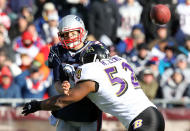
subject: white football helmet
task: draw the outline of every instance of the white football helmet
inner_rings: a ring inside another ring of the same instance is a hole
[[[68,15],[64,17],[60,20],[58,27],[59,33],[58,31],[58,36],[60,40],[63,45],[63,48],[70,49],[72,49],[79,45],[81,43],[85,41],[87,34],[87,32],[84,25],[83,20],[79,17],[75,15]],[[63,36],[64,32],[75,31],[73,30],[78,30],[79,32],[79,36],[75,38],[71,39],[69,39],[65,40]]]

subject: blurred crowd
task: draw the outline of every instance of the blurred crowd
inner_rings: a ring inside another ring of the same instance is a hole
[[[118,55],[127,59],[133,68],[139,80],[143,90],[150,100],[161,98],[171,100],[179,100],[184,101],[190,97],[190,69],[190,0],[0,0],[0,98],[40,98],[44,99],[57,94],[53,86],[53,77],[52,72],[48,67],[47,63],[50,47],[55,44],[59,43],[57,26],[60,19],[64,16],[70,14],[74,14],[79,16],[83,19],[88,31],[88,40],[98,40],[103,42],[108,46],[111,55]],[[171,9],[171,21],[165,25],[157,25],[152,22],[150,18],[150,9],[156,4],[165,4]],[[171,106],[189,106],[188,105],[168,105]]]

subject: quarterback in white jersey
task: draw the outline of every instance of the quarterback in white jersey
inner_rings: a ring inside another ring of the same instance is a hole
[[[126,60],[118,56],[114,56],[109,59],[109,54],[103,46],[99,45],[91,45],[84,50],[81,54],[80,59],[82,66],[79,66],[75,74],[75,87],[68,90],[68,95],[61,95],[55,96],[43,101],[34,101],[27,103],[24,105],[22,114],[27,115],[31,113],[35,112],[39,110],[56,110],[64,107],[68,105],[81,99],[86,96],[93,102],[103,111],[115,116],[121,121],[128,131],[164,131],[165,123],[162,114],[158,111],[156,107],[146,96],[143,92],[136,78],[133,70]],[[71,86],[68,81],[64,81],[62,85],[63,88],[67,88]]]

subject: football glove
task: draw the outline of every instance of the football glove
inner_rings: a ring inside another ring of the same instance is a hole
[[[73,65],[67,64],[62,64],[63,71],[70,77],[68,78],[74,79],[75,69]]]
[[[33,113],[40,110],[41,109],[40,105],[40,101],[33,100],[30,102],[25,104],[23,108],[22,114],[25,116],[26,116],[31,113]]]

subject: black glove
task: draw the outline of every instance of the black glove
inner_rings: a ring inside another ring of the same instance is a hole
[[[27,114],[33,113],[39,110],[41,110],[40,103],[40,101],[33,100],[30,102],[25,104],[23,108],[22,114],[24,114],[24,116],[29,115]]]

